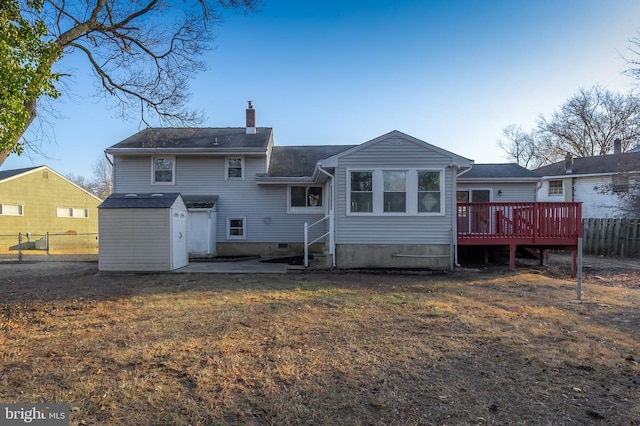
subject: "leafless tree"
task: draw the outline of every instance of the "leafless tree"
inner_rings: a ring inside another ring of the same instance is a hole
[[[20,0],[21,15],[33,21],[41,20],[64,55],[79,53],[83,55],[97,78],[97,93],[111,101],[124,118],[140,117],[143,123],[156,120],[163,124],[173,124],[180,125],[198,123],[202,118],[202,114],[188,107],[189,91],[188,83],[195,74],[206,69],[201,55],[207,49],[212,38],[212,27],[221,20],[223,9],[229,9],[246,12],[254,10],[259,0],[81,0],[74,1],[60,0],[44,0],[43,8],[33,8],[31,2]],[[32,99],[28,105],[31,116],[27,128],[37,115],[37,99]],[[0,153],[0,166],[9,153],[10,149]]]
[[[562,160],[567,152],[577,157],[593,156],[612,153],[615,139],[620,139],[622,152],[637,145],[640,140],[640,99],[632,94],[624,95],[611,92],[599,86],[595,86],[590,89],[581,89],[569,99],[548,118],[540,115],[535,129],[528,133],[523,133],[518,126],[510,125],[504,131],[507,141],[499,141],[498,145],[512,158],[525,167],[536,167]]]
[[[106,199],[112,192],[112,165],[109,158],[105,157],[100,157],[94,163],[92,167],[93,177],[90,179],[80,175],[70,174],[66,176],[67,179],[101,199]]]

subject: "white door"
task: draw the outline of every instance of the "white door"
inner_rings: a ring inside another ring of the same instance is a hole
[[[188,216],[188,250],[189,254],[200,255],[208,255],[215,254],[215,211],[189,211]]]
[[[188,265],[187,238],[187,212],[183,210],[172,210],[172,269],[177,269],[182,267]]]

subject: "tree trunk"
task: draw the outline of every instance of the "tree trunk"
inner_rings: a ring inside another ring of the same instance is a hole
[[[36,107],[37,99],[32,99],[31,101],[27,102],[26,106],[29,112],[30,112],[30,116],[26,124],[22,134],[19,135],[14,142],[14,146],[24,143],[20,141],[26,131],[35,119],[37,115]],[[4,163],[7,158],[12,154],[11,148],[6,150],[0,151],[0,167]]]

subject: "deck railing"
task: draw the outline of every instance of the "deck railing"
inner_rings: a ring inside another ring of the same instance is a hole
[[[463,202],[457,204],[457,231],[459,243],[476,244],[495,244],[499,242],[511,242],[519,244],[570,244],[582,236],[581,203],[571,202],[505,202],[471,203]]]

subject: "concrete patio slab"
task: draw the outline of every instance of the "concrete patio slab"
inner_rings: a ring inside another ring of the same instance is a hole
[[[262,262],[258,259],[249,259],[251,260],[229,261],[197,262],[192,262],[188,265],[182,268],[172,271],[174,273],[215,273],[238,274],[253,274],[257,273],[266,274],[286,274],[288,269],[288,265],[284,263],[272,263]]]

